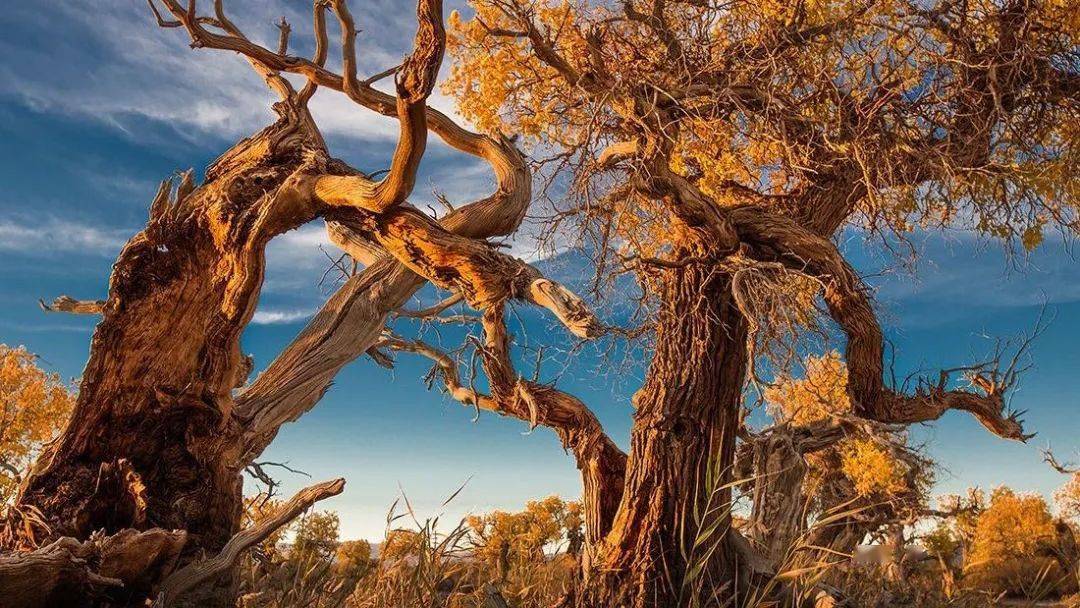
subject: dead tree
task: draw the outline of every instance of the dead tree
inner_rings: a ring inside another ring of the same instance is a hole
[[[241,473],[273,439],[279,427],[313,408],[339,369],[375,344],[390,313],[429,280],[454,291],[478,308],[492,308],[513,297],[550,309],[574,334],[592,336],[597,323],[578,298],[524,263],[499,252],[483,239],[515,230],[531,197],[529,171],[509,140],[470,133],[425,104],[442,61],[445,39],[441,1],[421,0],[417,6],[418,28],[412,52],[395,71],[396,96],[382,93],[356,77],[355,28],[345,2],[315,2],[314,27],[318,48],[312,60],[288,56],[286,39],[275,52],[255,45],[228,19],[219,0],[210,16],[198,14],[194,3],[149,3],[161,27],[185,29],[195,46],[241,51],[278,97],[278,122],[233,147],[209,167],[200,185],[188,171],[176,185],[166,179],[151,204],[148,226],[128,242],[117,260],[72,419],[57,441],[43,454],[22,486],[7,526],[7,549],[30,549],[61,538],[86,539],[95,534],[123,534],[155,528],[174,529],[186,540],[179,549],[171,532],[160,540],[183,565],[202,553],[220,551],[238,530],[241,512]],[[249,366],[239,349],[239,335],[254,313],[263,277],[265,245],[274,237],[317,218],[326,219],[337,242],[368,266],[343,286],[297,338],[252,384],[245,386]],[[340,91],[362,106],[399,120],[400,136],[388,174],[376,182],[331,156],[305,105],[319,85]],[[429,130],[453,147],[488,161],[497,177],[498,191],[436,222],[407,204]],[[152,576],[137,572],[109,579],[102,603],[141,605],[166,573],[159,570]],[[182,601],[201,606],[231,604],[227,570],[217,581],[185,595]],[[326,72],[328,13],[337,18],[342,30],[343,75]],[[283,69],[307,74],[308,83],[298,91],[280,74]],[[26,563],[44,577],[40,560]],[[78,568],[55,559],[56,569]]]

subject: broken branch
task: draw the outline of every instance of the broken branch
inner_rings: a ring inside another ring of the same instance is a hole
[[[340,478],[311,486],[300,491],[285,504],[271,515],[250,528],[244,530],[232,537],[219,554],[206,560],[190,564],[172,574],[163,582],[154,605],[155,608],[164,608],[173,605],[175,601],[187,591],[231,567],[244,551],[264,540],[318,501],[340,494],[344,490],[345,480]]]

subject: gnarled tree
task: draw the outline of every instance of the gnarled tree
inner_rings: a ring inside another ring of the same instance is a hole
[[[279,122],[234,147],[211,166],[200,186],[187,173],[175,189],[166,181],[153,202],[148,227],[125,246],[116,266],[71,424],[22,484],[16,507],[35,516],[8,536],[11,545],[165,526],[185,532],[180,563],[223,548],[239,526],[241,472],[271,442],[281,425],[310,410],[345,363],[380,346],[430,356],[451,395],[464,403],[553,428],[577,459],[584,485],[586,605],[641,607],[723,603],[754,597],[756,583],[775,566],[730,526],[738,437],[744,435],[743,396],[768,319],[759,312],[807,284],[843,335],[851,417],[898,426],[934,420],[951,410],[968,411],[993,433],[1019,441],[1029,437],[1005,401],[1019,370],[999,360],[944,371],[910,388],[886,383],[883,335],[866,288],[834,242],[840,229],[851,224],[904,235],[918,225],[964,226],[1037,246],[1046,227],[1076,230],[1077,12],[1058,0],[816,2],[669,0],[578,1],[474,0],[472,19],[451,18],[451,51],[457,61],[448,86],[483,135],[469,132],[425,104],[442,61],[445,40],[441,0],[419,0],[415,48],[394,73],[396,96],[380,92],[356,74],[356,26],[343,0],[314,1],[315,56],[289,55],[287,32],[275,50],[251,42],[226,16],[220,0],[204,15],[194,2],[150,1],[160,26],[186,30],[194,47],[239,52],[279,95]],[[577,296],[484,241],[515,230],[532,198],[530,165],[503,133],[525,137],[544,171],[567,170],[576,185],[556,220],[571,220],[595,246],[599,268],[632,268],[645,295],[655,345],[644,385],[636,395],[629,455],[620,452],[581,400],[516,373],[503,311],[512,298],[547,308],[577,337],[595,338],[606,330]],[[347,280],[290,346],[249,386],[238,340],[257,303],[267,241],[316,217],[326,220],[332,240],[367,268]],[[475,345],[489,381],[489,395],[462,381],[453,358],[429,345],[382,332],[388,316],[429,280],[480,311],[484,338]],[[366,109],[397,118],[401,133],[388,174],[376,181],[331,156],[305,105],[318,86],[338,91]],[[436,221],[406,204],[429,131],[493,167],[499,190]],[[329,16],[341,27],[342,73],[327,70]],[[122,595],[134,605],[151,593],[161,578],[143,576]],[[220,586],[203,587],[200,606],[228,602],[227,572]],[[307,79],[297,91],[283,72]]]
[[[428,280],[456,291],[477,307],[492,308],[513,297],[547,307],[575,333],[592,336],[596,322],[578,298],[522,262],[500,253],[483,239],[515,230],[530,199],[530,172],[509,140],[470,133],[425,104],[442,61],[445,44],[443,8],[440,0],[418,1],[418,27],[412,53],[394,70],[396,95],[382,93],[356,77],[355,26],[344,2],[314,2],[315,58],[302,59],[288,55],[286,35],[276,51],[256,46],[229,20],[219,0],[209,15],[198,13],[196,3],[149,3],[161,27],[185,29],[195,46],[241,51],[278,97],[278,122],[234,146],[209,168],[201,185],[187,171],[177,185],[166,179],[151,204],[148,226],[130,240],[117,259],[70,424],[38,461],[21,486],[4,538],[11,549],[28,549],[60,537],[76,543],[96,535],[163,528],[181,531],[161,536],[181,565],[206,552],[218,552],[238,532],[242,507],[241,474],[284,425],[315,405],[338,370],[376,343],[388,316]],[[239,336],[254,312],[263,278],[265,245],[274,237],[321,216],[337,242],[369,266],[344,284],[290,346],[252,384],[245,386],[251,363],[239,351]],[[401,134],[388,173],[377,182],[330,155],[306,104],[319,85],[340,91],[358,104],[398,120]],[[498,180],[498,191],[436,222],[407,204],[429,130],[455,148],[488,161]],[[108,578],[102,601],[140,605],[153,592],[167,568],[152,576]],[[231,604],[227,568],[217,584],[204,584],[181,600],[200,606]],[[328,13],[341,25],[343,75],[326,72]],[[299,91],[280,73],[299,70],[309,79]],[[41,602],[69,597],[71,589],[59,588]],[[20,569],[5,568],[6,581],[20,582]],[[26,576],[42,575],[27,559]]]
[[[907,387],[888,384],[882,332],[866,288],[834,242],[846,225],[902,236],[920,227],[969,228],[1036,247],[1049,227],[1076,231],[1076,119],[1080,98],[1075,11],[1056,1],[962,2],[723,2],[668,0],[549,2],[474,0],[472,18],[452,17],[451,50],[457,62],[448,88],[459,96],[461,112],[486,129],[524,134],[546,171],[566,173],[576,187],[553,219],[582,228],[602,267],[631,267],[651,302],[656,344],[644,385],[634,397],[634,422],[621,499],[610,528],[598,531],[592,601],[604,606],[667,606],[684,602],[691,586],[706,605],[751,595],[758,560],[728,525],[737,433],[741,430],[743,389],[762,338],[779,317],[759,314],[809,284],[804,304],[819,301],[843,336],[851,416],[881,424],[902,425],[936,420],[950,410],[968,411],[993,433],[1015,441],[1028,438],[1006,399],[1019,367],[1001,359],[944,371]],[[709,560],[694,553],[708,536]]]

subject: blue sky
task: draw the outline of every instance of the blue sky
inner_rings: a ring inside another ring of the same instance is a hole
[[[82,298],[105,297],[111,264],[123,243],[143,225],[158,180],[192,166],[198,173],[233,142],[267,124],[271,97],[243,61],[230,54],[190,50],[181,31],[156,29],[142,2],[76,3],[49,1],[13,4],[0,14],[0,50],[6,58],[0,71],[0,257],[0,343],[27,345],[50,368],[74,379],[85,365],[94,319],[42,314],[35,299],[65,293]],[[988,434],[971,417],[956,413],[914,431],[943,466],[938,492],[1003,484],[1048,495],[1065,480],[1042,464],[1037,448],[1050,442],[1061,457],[1076,457],[1080,432],[1075,372],[1080,366],[1080,269],[1060,239],[1051,239],[1031,257],[1007,257],[999,246],[968,235],[919,235],[915,240],[922,257],[914,273],[903,270],[883,248],[854,234],[843,244],[863,273],[884,275],[873,279],[884,324],[898,351],[898,372],[972,362],[990,346],[986,335],[1009,336],[1032,326],[1044,301],[1055,321],[1033,350],[1034,366],[1013,399],[1016,406],[1029,409],[1028,428],[1040,434],[1030,445],[1004,442]],[[265,459],[287,461],[318,479],[346,476],[346,493],[324,504],[341,514],[343,537],[380,537],[387,509],[403,488],[420,516],[443,512],[452,519],[471,511],[520,508],[526,500],[555,493],[571,498],[580,492],[576,468],[550,432],[486,414],[474,422],[472,413],[422,386],[426,362],[401,356],[393,373],[363,359],[347,367],[317,409],[284,429]],[[261,369],[296,334],[333,287],[319,284],[331,250],[318,224],[282,236],[270,245],[266,286],[255,320],[242,339]],[[603,344],[584,349],[558,383],[594,408],[615,440],[626,446],[630,420],[629,396],[641,380],[641,363],[600,356]],[[393,147],[394,123],[350,105],[342,96],[321,92],[312,105],[333,153],[363,170],[383,169]],[[399,0],[353,2],[361,32],[361,70],[372,74],[397,63],[412,35],[411,7]],[[484,166],[433,142],[424,163],[413,202],[427,205],[438,190],[457,203],[490,191],[493,181]],[[294,26],[293,49],[309,49],[307,1],[256,0],[231,3],[247,12],[233,15],[250,36],[268,43],[277,36],[271,22],[285,13]],[[566,336],[538,313],[522,309],[523,333],[534,343],[565,344]],[[452,348],[460,342],[460,330],[427,336]],[[550,269],[571,282],[579,278],[572,262]],[[449,507],[440,510],[441,501],[468,479],[468,486]],[[306,483],[307,478],[284,474],[286,493]],[[527,237],[515,243],[515,251],[528,256],[533,250]],[[543,368],[548,378],[562,367],[555,359]],[[452,110],[450,102],[437,94],[433,104]]]

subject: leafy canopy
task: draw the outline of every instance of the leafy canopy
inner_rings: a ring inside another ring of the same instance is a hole
[[[591,159],[612,141],[644,138],[665,149],[672,170],[691,180],[718,205],[765,204],[785,213],[803,199],[832,194],[851,198],[866,225],[906,232],[921,226],[964,226],[1034,248],[1050,225],[1076,230],[1078,106],[1076,92],[1078,13],[1071,0],[1037,2],[876,0],[868,2],[745,0],[721,3],[578,0],[470,0],[472,16],[451,15],[448,49],[454,61],[445,91],[457,98],[459,111],[482,130],[516,135],[563,166],[569,163],[580,178],[603,173]],[[648,246],[665,233],[653,200],[619,193],[610,200],[589,198],[588,214],[611,222],[627,242]],[[609,194],[619,187],[609,180],[602,188]]]

